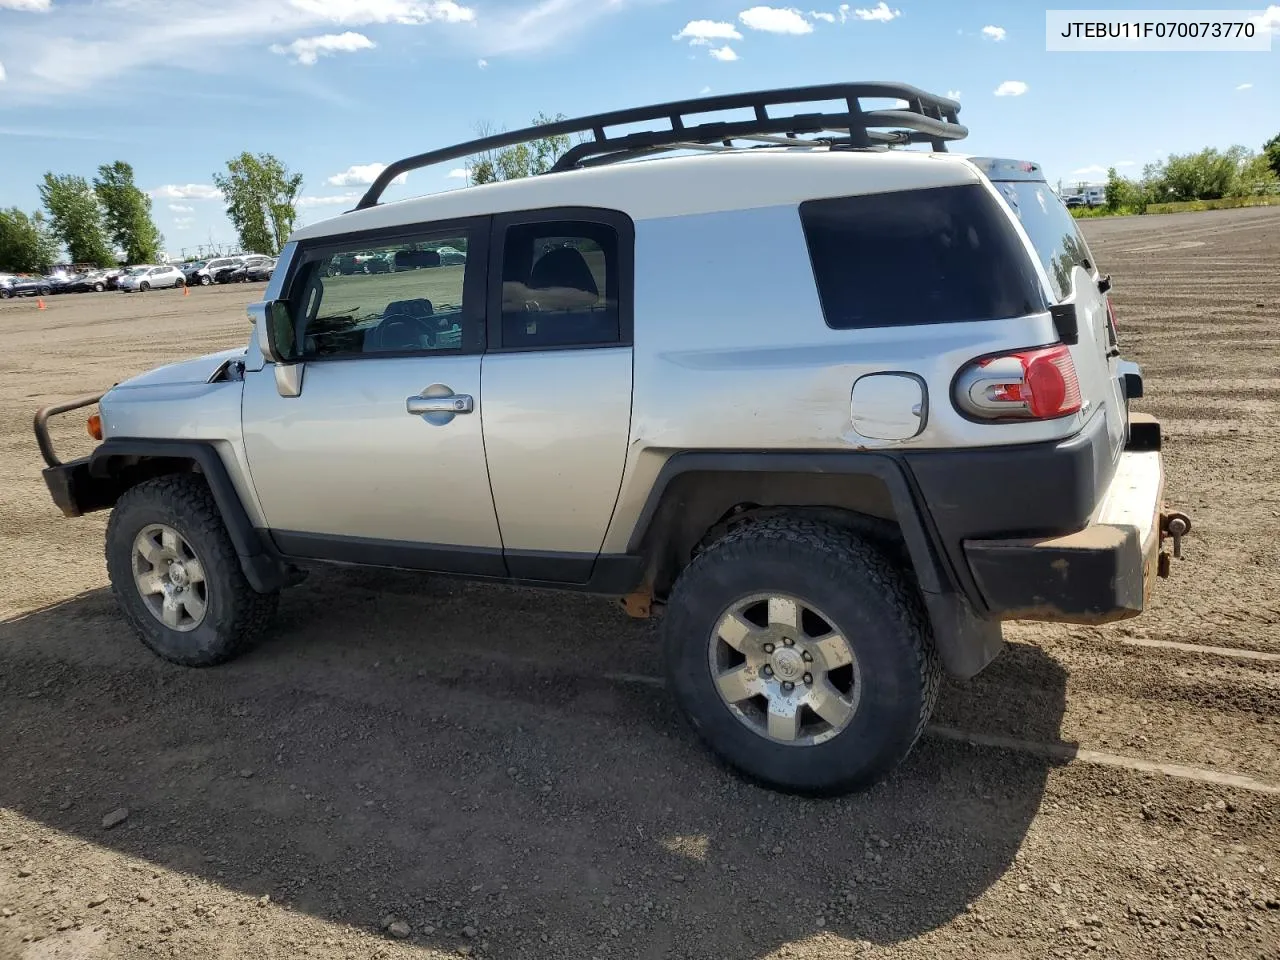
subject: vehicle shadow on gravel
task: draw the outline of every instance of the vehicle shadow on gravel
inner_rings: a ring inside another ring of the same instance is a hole
[[[469,943],[482,955],[754,958],[817,935],[889,944],[920,936],[962,914],[1010,865],[1038,809],[1052,761],[926,737],[896,776],[865,794],[819,802],[780,795],[743,782],[714,763],[675,714],[663,689],[641,681],[658,667],[654,631],[596,598],[535,593],[371,571],[324,571],[284,598],[273,636],[237,662],[212,670],[184,670],[158,661],[133,638],[103,590],[0,624],[0,705],[8,732],[0,741],[0,804],[48,826],[255,897],[265,894],[324,919],[374,928],[391,913],[413,926],[412,943],[450,949]],[[1013,644],[981,678],[945,687],[937,719],[950,726],[1056,741],[1065,702],[1062,666],[1034,647]],[[130,811],[125,823],[106,831],[102,817],[122,805]]]

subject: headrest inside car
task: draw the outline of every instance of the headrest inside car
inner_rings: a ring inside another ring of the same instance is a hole
[[[395,265],[397,269],[409,269],[433,267],[438,267],[442,263],[438,251],[398,251],[395,255]]]

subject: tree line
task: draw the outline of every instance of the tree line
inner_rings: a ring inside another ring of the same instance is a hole
[[[1253,197],[1280,193],[1280,133],[1265,143],[1259,153],[1237,144],[1224,151],[1209,147],[1194,153],[1169,156],[1161,161],[1145,166],[1141,178],[1127,178],[1120,175],[1115,167],[1109,168],[1105,194],[1107,211],[1114,213],[1145,213],[1149,205],[1159,203]]]
[[[71,263],[113,267],[121,257],[125,263],[150,263],[160,259],[163,238],[152,216],[152,199],[135,185],[132,165],[118,161],[100,166],[92,183],[81,175],[46,173],[39,188],[43,209],[29,214],[17,207],[0,210],[0,271],[23,273],[46,272],[58,261],[64,249]],[[245,152],[227,162],[224,171],[212,174],[243,251],[276,255],[294,230],[303,179],[272,154]],[[477,156],[468,165],[468,182],[476,184],[519,178],[546,172],[571,145],[570,137],[550,137]],[[563,118],[540,115],[533,124],[546,124]]]
[[[163,238],[152,216],[152,199],[136,185],[132,166],[122,160],[100,166],[92,182],[81,175],[46,173],[38,188],[43,208],[29,214],[16,206],[0,210],[0,271],[23,273],[47,272],[64,254],[72,263],[108,267],[123,263],[153,263],[161,259]],[[302,187],[302,175],[292,173],[273,155],[244,153],[227,162],[225,172],[212,176],[223,196],[227,213],[246,251],[275,255],[283,245],[296,223],[296,202]]]
[[[44,209],[28,214],[16,206],[0,211],[0,270],[24,273],[48,271],[64,247],[71,261],[109,267],[117,262],[113,247],[122,251],[130,262],[146,262],[157,258],[162,238],[151,216],[151,199],[135,185],[133,168],[128,163],[118,161],[100,166],[92,182],[79,175],[46,173],[38,189]]]

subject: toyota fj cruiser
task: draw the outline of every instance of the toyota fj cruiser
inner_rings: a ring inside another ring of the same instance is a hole
[[[35,423],[52,498],[68,517],[107,508],[106,567],[123,613],[153,652],[180,665],[207,666],[228,660],[265,628],[279,593],[316,562],[365,564],[612,595],[635,617],[661,611],[668,686],[694,728],[731,766],[778,789],[831,793],[867,786],[905,758],[930,718],[942,671],[967,679],[999,653],[1004,619],[1099,623],[1141,614],[1190,521],[1164,509],[1160,424],[1128,410],[1143,388],[1138,368],[1120,360],[1106,277],[1037,163],[950,154],[946,143],[965,137],[957,102],[899,84],[853,83],[698,99],[554,123],[412,157],[388,166],[354,210],[297,231],[283,249],[246,347],[159,368],[91,396],[40,410]],[[380,194],[404,172],[559,133],[581,136],[548,174],[385,204]],[[48,417],[97,402],[89,431],[102,441],[88,458],[61,464],[49,443]],[[377,257],[395,268],[367,276],[342,267]]]

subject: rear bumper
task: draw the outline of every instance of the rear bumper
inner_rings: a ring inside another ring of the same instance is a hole
[[[1155,577],[1162,571],[1161,549],[1164,536],[1164,476],[1158,421],[1134,416],[1130,441],[1086,526],[1076,532],[1060,536],[1012,539],[968,539],[962,544],[968,567],[990,614],[1000,620],[1020,619],[1083,623],[1103,623],[1136,616],[1145,610]]]

